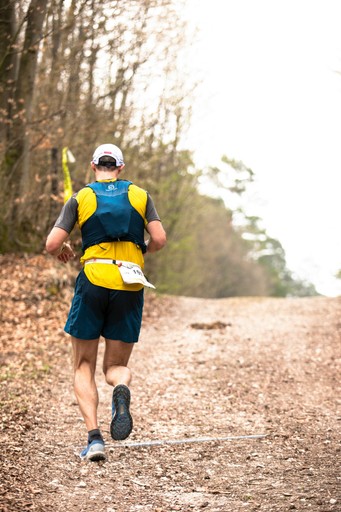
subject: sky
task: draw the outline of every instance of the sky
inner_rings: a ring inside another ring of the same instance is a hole
[[[241,161],[255,173],[256,182],[247,206],[247,214],[261,217],[268,234],[280,241],[285,250],[288,268],[298,276],[313,283],[319,293],[329,296],[341,296],[341,281],[334,278],[335,274],[341,267],[341,69],[341,0],[188,0],[184,14],[190,22],[189,34],[195,25],[198,30],[187,58],[191,76],[200,82],[193,99],[193,112],[190,126],[184,141],[185,146],[193,151],[196,164],[200,166],[219,164],[222,154]]]

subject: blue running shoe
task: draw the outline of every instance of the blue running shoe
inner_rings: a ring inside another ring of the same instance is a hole
[[[104,442],[100,440],[95,440],[90,443],[88,443],[88,446],[82,450],[80,454],[80,458],[83,460],[96,461],[104,460],[106,459]]]
[[[132,430],[133,426],[133,421],[129,410],[130,404],[130,391],[127,386],[122,384],[123,385],[117,385],[114,389],[112,399],[112,410],[113,414],[111,423],[110,428],[111,435],[114,440],[123,440],[127,438],[130,434]]]

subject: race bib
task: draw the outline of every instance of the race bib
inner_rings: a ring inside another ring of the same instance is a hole
[[[134,284],[139,283],[151,288],[155,289],[154,285],[147,281],[146,277],[144,275],[140,266],[136,264],[128,262],[121,262],[117,261],[118,268],[123,280],[124,284]]]

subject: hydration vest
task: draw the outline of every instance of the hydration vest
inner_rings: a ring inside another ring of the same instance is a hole
[[[131,204],[128,197],[128,190],[132,182],[123,180],[118,180],[114,182],[97,182],[87,185],[95,192],[97,203],[97,207],[94,213],[86,220],[81,228],[82,238],[82,246],[83,252],[91,246],[106,242],[123,241],[129,241],[139,246],[144,254],[146,251],[146,245],[144,241],[144,219]]]

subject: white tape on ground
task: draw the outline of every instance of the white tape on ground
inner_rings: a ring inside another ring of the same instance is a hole
[[[267,434],[256,434],[254,435],[226,436],[227,437],[212,437],[192,438],[188,438],[176,440],[159,440],[138,442],[120,443],[119,442],[119,446],[130,448],[137,447],[160,446],[166,445],[187,444],[193,443],[214,442],[220,442],[238,440],[244,440],[259,439],[267,437]]]

